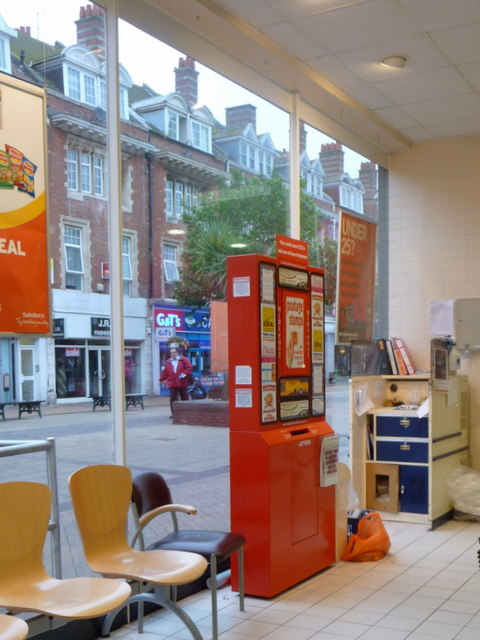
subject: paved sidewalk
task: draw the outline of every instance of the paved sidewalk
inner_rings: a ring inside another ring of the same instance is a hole
[[[152,397],[145,400],[145,411],[135,406],[126,412],[127,463],[134,474],[146,470],[156,470],[163,474],[170,484],[175,501],[197,506],[198,516],[184,516],[192,520],[187,525],[205,529],[229,529],[229,430],[225,428],[171,424],[168,398]],[[113,462],[112,413],[104,407],[92,412],[92,402],[69,405],[42,406],[42,417],[24,414],[20,420],[16,418],[17,412],[7,409],[7,421],[0,421],[0,440],[40,440],[52,436],[55,440],[59,497],[62,565],[62,576],[89,575],[71,508],[67,485],[68,477],[74,470],[89,464]],[[29,453],[0,459],[0,481],[23,480],[47,482],[45,453]],[[342,435],[340,459],[346,459],[348,428],[346,386],[331,386],[327,397],[328,417],[331,425]],[[156,537],[169,526],[162,527],[159,518],[152,526],[147,541]],[[49,545],[45,552],[49,556]]]

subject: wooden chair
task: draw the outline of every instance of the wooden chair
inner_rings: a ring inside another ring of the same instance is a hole
[[[0,606],[11,612],[35,612],[55,618],[78,619],[87,619],[101,616],[113,610],[126,601],[131,592],[129,585],[117,581],[94,577],[85,577],[66,579],[57,579],[50,576],[43,566],[42,554],[51,512],[51,497],[50,490],[45,484],[30,482],[0,482]]]
[[[170,490],[164,478],[157,472],[145,472],[135,476],[133,480],[132,502],[134,514],[138,527],[133,540],[132,545],[139,539],[141,548],[144,548],[143,529],[157,516],[167,513],[171,515],[173,531],[165,536],[149,545],[148,550],[163,549],[194,552],[203,556],[210,563],[210,579],[206,582],[211,590],[212,612],[212,640],[217,640],[218,634],[217,588],[219,584],[226,583],[230,575],[229,569],[221,574],[217,573],[219,567],[226,564],[232,555],[237,552],[239,572],[239,600],[240,610],[244,612],[244,583],[243,552],[246,538],[241,534],[219,531],[183,529],[179,528],[177,513],[196,514],[196,509],[191,506],[174,504]]]
[[[27,623],[23,620],[15,616],[0,614],[0,640],[23,640],[27,636],[29,629]]]
[[[164,607],[177,615],[185,625],[195,640],[203,640],[200,632],[189,616],[170,598],[170,587],[194,581],[204,573],[207,567],[207,562],[201,555],[174,551],[136,551],[128,544],[126,536],[129,507],[132,488],[132,478],[130,470],[126,467],[118,465],[92,465],[74,472],[69,479],[70,491],[75,514],[88,564],[92,570],[108,577],[121,577],[153,587],[153,593],[139,593],[130,597],[128,603],[138,603],[138,632],[143,633],[143,602],[148,601]],[[108,635],[112,623],[121,607],[117,610],[105,618],[102,635]]]

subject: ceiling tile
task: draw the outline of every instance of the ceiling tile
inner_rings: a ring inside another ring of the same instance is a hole
[[[467,95],[457,95],[439,99],[404,105],[403,110],[409,114],[418,122],[425,125],[436,124],[464,119],[479,118],[480,110],[480,96],[474,93]]]
[[[299,31],[286,22],[280,22],[262,28],[262,33],[291,53],[300,60],[317,57],[329,52],[317,41],[299,33]]]
[[[369,0],[279,0],[261,0],[265,1],[273,7],[287,19],[297,19],[308,16],[337,9],[342,7],[346,7],[368,1]]]
[[[404,108],[393,106],[391,107],[380,108],[373,111],[383,120],[392,126],[400,130],[408,127],[412,127],[420,124],[406,112]]]
[[[464,78],[454,68],[444,68],[426,72],[408,75],[390,80],[385,80],[374,83],[375,88],[395,103],[400,105],[424,101],[458,94],[469,93],[470,87]]]
[[[294,24],[303,32],[318,39],[323,45],[333,52],[346,51],[378,43],[411,38],[422,33],[422,29],[397,2],[386,2],[382,0],[369,0],[362,3],[315,15],[295,21]]]
[[[480,21],[472,24],[434,32],[430,34],[433,40],[444,52],[454,64],[467,63],[479,60],[480,56]]]
[[[404,7],[422,26],[427,31],[431,31],[458,26],[480,21],[480,2],[477,0],[398,0]]]
[[[480,90],[480,61],[459,65],[459,71],[463,74],[476,90]]]
[[[359,77],[346,65],[342,61],[338,56],[331,54],[311,59],[306,61],[309,67],[323,76],[328,80],[337,86],[342,87],[349,87],[359,83]]]
[[[220,4],[222,5],[232,13],[248,22],[255,27],[259,27],[277,22],[279,22],[282,18],[281,14],[277,12],[272,4],[268,2],[255,0],[243,0],[239,3],[238,0],[221,0]]]
[[[411,140],[415,142],[422,142],[432,140],[433,136],[431,131],[420,125],[411,127],[407,127],[400,129],[403,134]],[[446,137],[445,135],[441,137]]]
[[[385,80],[432,69],[445,67],[449,65],[449,60],[432,42],[428,36],[422,35],[414,38],[401,41],[399,40],[368,46],[345,52],[337,53],[338,58],[344,62],[354,73],[365,80],[374,81]],[[407,57],[407,63],[405,69],[392,69],[380,65],[379,61],[390,55],[403,55]]]
[[[369,109],[378,109],[393,105],[392,102],[384,95],[377,91],[366,83],[358,83],[348,87],[347,93],[352,97]]]

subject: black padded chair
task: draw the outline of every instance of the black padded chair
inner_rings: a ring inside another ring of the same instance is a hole
[[[202,555],[209,563],[211,573],[206,585],[211,589],[212,609],[212,639],[218,640],[218,620],[217,591],[220,585],[227,584],[229,577],[229,570],[219,573],[217,568],[229,563],[231,555],[237,552],[239,580],[239,609],[244,612],[244,559],[243,555],[245,540],[244,535],[228,532],[204,530],[179,529],[177,513],[194,515],[197,511],[195,507],[173,503],[171,492],[164,478],[157,472],[144,472],[133,477],[132,506],[137,529],[132,542],[132,547],[138,541],[141,549],[145,548],[142,530],[156,517],[168,512],[172,517],[172,532],[149,545],[148,550],[161,549],[193,552]]]

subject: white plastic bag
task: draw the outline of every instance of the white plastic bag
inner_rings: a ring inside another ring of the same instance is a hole
[[[454,505],[454,518],[466,520],[480,520],[480,473],[463,465],[458,465],[447,477],[447,483],[450,497],[452,498]]]

